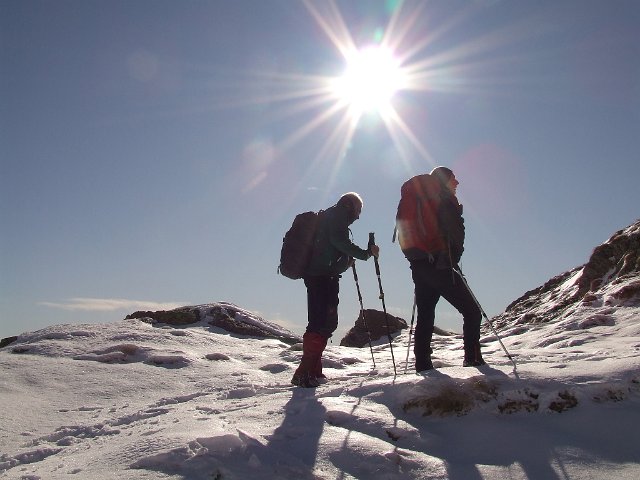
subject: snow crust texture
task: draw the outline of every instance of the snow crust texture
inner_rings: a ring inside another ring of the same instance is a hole
[[[98,325],[59,325],[19,336],[18,340],[0,351],[2,396],[0,478],[114,478],[182,478],[206,479],[277,478],[462,478],[474,471],[487,478],[561,478],[535,475],[566,468],[572,478],[597,478],[604,464],[620,472],[619,478],[636,478],[640,471],[636,426],[640,416],[640,331],[637,306],[595,307],[583,306],[567,318],[503,338],[518,364],[516,372],[493,337],[482,338],[484,354],[490,365],[482,368],[462,368],[462,339],[458,336],[436,336],[434,343],[436,369],[423,376],[413,374],[411,359],[404,375],[404,362],[399,362],[400,375],[394,378],[388,344],[374,346],[377,370],[371,370],[370,350],[329,346],[324,364],[329,381],[316,389],[292,388],[289,381],[301,355],[300,345],[290,345],[274,339],[258,339],[211,331],[207,324],[180,328],[134,320]],[[397,359],[407,347],[407,335],[394,338]],[[523,436],[545,444],[544,448],[522,441]]]
[[[58,325],[20,335],[0,350],[0,478],[23,479],[336,479],[624,479],[640,479],[640,279],[637,268],[613,259],[608,271],[582,293],[587,266],[572,270],[522,298],[495,321],[503,344],[488,330],[480,340],[487,367],[462,368],[462,338],[458,335],[436,335],[433,344],[435,370],[415,375],[407,330],[393,338],[398,373],[395,377],[388,342],[374,344],[375,371],[369,348],[351,348],[329,344],[322,363],[329,380],[316,389],[294,388],[289,382],[303,352],[290,333],[250,312],[224,302],[185,308],[184,312],[201,312],[196,323],[170,325],[145,316],[104,324]],[[210,324],[211,316],[227,316],[273,334],[259,338]],[[611,238],[636,235],[637,225]],[[517,366],[504,353],[505,346]]]

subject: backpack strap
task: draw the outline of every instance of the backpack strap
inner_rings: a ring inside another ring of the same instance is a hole
[[[427,233],[423,218],[423,202],[421,196],[417,196],[417,201],[418,225],[423,235],[426,236]],[[435,257],[431,252],[427,252],[427,258],[430,264],[433,264],[435,261]]]
[[[416,196],[417,206],[417,210],[416,208],[418,221],[417,223],[421,233],[424,237],[427,234],[425,224],[424,226],[423,213],[423,204],[422,200],[420,196]]]

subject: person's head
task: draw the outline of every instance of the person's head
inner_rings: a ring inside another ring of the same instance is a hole
[[[353,192],[349,192],[342,195],[338,201],[337,204],[341,206],[346,209],[349,214],[350,222],[351,223],[358,219],[362,210],[363,205],[363,201],[359,194]]]
[[[433,169],[430,174],[431,175],[439,180],[442,185],[455,196],[457,187],[459,183],[454,174],[452,170],[446,167],[442,166],[438,166]]]

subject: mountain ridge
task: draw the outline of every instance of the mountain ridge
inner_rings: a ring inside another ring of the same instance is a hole
[[[604,306],[611,304],[619,304],[640,295],[640,219],[625,228],[617,231],[605,242],[594,248],[587,263],[551,278],[542,285],[527,292],[507,306],[504,312],[493,317],[494,326],[504,328],[518,324],[532,324],[547,323],[568,314],[579,305]]]

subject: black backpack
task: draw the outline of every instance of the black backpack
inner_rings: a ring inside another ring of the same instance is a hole
[[[278,270],[279,273],[291,279],[299,279],[303,277],[306,269],[312,257],[315,237],[320,218],[323,211],[316,212],[311,211],[298,214],[295,218],[292,225],[283,238],[283,242]]]

